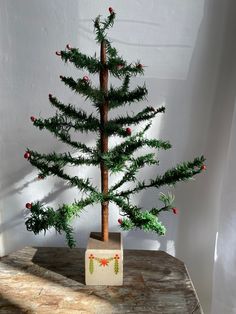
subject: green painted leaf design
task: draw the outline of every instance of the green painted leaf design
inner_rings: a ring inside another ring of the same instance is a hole
[[[114,268],[115,275],[116,274],[118,274],[119,270],[119,264],[118,259],[115,259]]]
[[[89,270],[90,274],[93,274],[94,270],[94,264],[93,259],[90,259],[89,264]]]

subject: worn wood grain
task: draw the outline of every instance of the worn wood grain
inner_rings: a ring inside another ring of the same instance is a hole
[[[203,313],[193,286],[186,269],[184,263],[162,251],[124,250],[124,286],[85,286],[84,281],[84,249],[54,248],[39,248],[27,247],[0,259],[0,313],[8,314],[21,313],[73,313],[136,313],[183,314],[199,314]]]

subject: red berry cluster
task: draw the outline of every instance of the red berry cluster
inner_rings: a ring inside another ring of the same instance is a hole
[[[115,254],[115,255],[114,259],[117,260],[120,258],[118,254]]]
[[[119,225],[120,223],[121,225],[123,221],[120,217],[118,220]]]
[[[89,259],[94,259],[94,258],[93,254],[90,254]]]

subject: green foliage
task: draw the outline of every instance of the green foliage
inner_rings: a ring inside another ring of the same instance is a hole
[[[126,162],[132,161],[132,156],[134,152],[141,148],[145,147],[145,146],[158,149],[169,149],[171,146],[169,142],[160,140],[152,139],[151,140],[144,137],[144,134],[151,125],[152,124],[148,124],[143,131],[139,132],[133,136],[131,136],[124,141],[108,151],[107,153],[100,156],[110,171],[114,173],[117,172],[122,171],[126,169]],[[98,145],[99,147],[99,142]]]
[[[114,197],[113,196],[112,201],[118,205],[122,211],[127,217],[128,218],[123,219],[121,224],[121,228],[124,230],[131,230],[135,228],[137,228],[141,229],[145,231],[152,231],[158,234],[159,235],[164,235],[166,231],[166,229],[163,224],[159,221],[157,217],[150,212],[151,211],[145,210],[143,212],[142,208],[140,208],[136,206],[130,204],[129,200],[127,201],[122,197]]]
[[[132,102],[136,102],[140,101],[144,99],[148,92],[145,86],[141,87],[142,86],[139,86],[132,91],[130,92],[126,91],[123,86],[121,88],[117,89],[111,87],[109,93],[108,92],[109,107],[110,109],[119,107],[119,106],[132,103]]]
[[[161,107],[155,110],[153,107],[147,107],[135,115],[131,116],[127,115],[128,116],[121,116],[116,118],[109,121],[108,122],[108,126],[116,126],[118,125],[120,127],[124,125],[127,125],[138,124],[143,121],[149,120],[153,118],[159,113],[161,113],[165,111],[165,107]]]
[[[115,12],[113,12],[103,21],[101,21],[100,16],[100,15],[95,19],[94,24],[95,31],[96,35],[96,39],[98,43],[100,43],[105,40],[106,40],[106,30],[113,26],[115,17],[116,16]]]
[[[78,123],[75,125],[75,129],[79,124],[84,125],[82,124],[89,125],[93,131],[98,129],[100,125],[100,121],[92,114],[88,115],[85,111],[81,109],[77,110],[75,106],[62,104],[56,97],[55,97],[50,96],[49,99],[52,105],[61,111],[63,115],[76,121]],[[33,122],[37,125],[38,121]],[[41,126],[42,124],[42,119],[41,121]]]
[[[85,69],[88,71],[92,74],[94,74],[99,73],[99,72],[101,68],[100,61],[97,59],[93,57],[90,57],[78,51],[78,49],[73,48],[69,51],[61,51],[61,58],[67,63],[68,61],[74,64],[77,68],[81,69]]]
[[[175,167],[168,170],[162,175],[158,176],[154,179],[150,179],[149,182],[143,181],[138,183],[135,188],[131,189],[128,189],[125,191],[118,193],[118,196],[122,196],[125,197],[129,195],[134,194],[144,189],[152,187],[158,188],[165,185],[175,185],[177,182],[189,180],[196,174],[200,173],[202,171],[201,168],[205,159],[203,156],[195,158],[192,162],[184,162],[179,164]]]
[[[45,119],[41,118],[33,119],[33,125],[41,130],[46,130],[53,134],[57,139],[76,151],[76,156],[70,152],[42,154],[28,148],[29,162],[39,170],[40,175],[44,178],[48,176],[57,176],[85,194],[87,196],[70,204],[64,204],[56,209],[45,206],[39,202],[34,202],[26,221],[27,230],[37,233],[53,228],[60,233],[64,232],[69,248],[76,245],[71,224],[74,217],[79,216],[86,206],[107,201],[115,203],[120,209],[124,218],[121,224],[122,230],[129,230],[137,228],[147,231],[152,231],[159,235],[165,235],[166,229],[163,224],[159,221],[158,216],[161,212],[172,210],[174,199],[174,195],[170,193],[160,193],[159,200],[164,205],[147,210],[131,204],[130,197],[135,194],[149,188],[160,188],[167,185],[174,185],[178,182],[189,180],[202,171],[205,159],[202,155],[192,161],[180,163],[152,179],[141,181],[137,179],[138,172],[146,166],[155,166],[160,163],[154,152],[147,152],[140,156],[133,156],[139,149],[146,148],[157,150],[166,150],[171,148],[170,142],[155,138],[147,138],[145,134],[151,126],[151,122],[159,112],[164,114],[165,110],[163,106],[159,108],[147,107],[134,115],[124,114],[109,120],[104,126],[95,114],[87,114],[86,110],[78,108],[70,104],[64,104],[55,97],[49,94],[50,104],[57,109],[55,116]],[[107,31],[114,24],[115,14],[112,10],[110,15],[102,21],[100,15],[95,19],[94,24],[97,43],[106,43],[107,62],[104,66],[98,58],[85,55],[76,48],[69,48],[60,52],[61,58],[65,63],[71,62],[78,69],[84,69],[92,74],[98,74],[101,70],[108,69],[109,74],[120,79],[122,84],[118,87],[110,86],[108,92],[103,92],[100,87],[93,86],[91,80],[87,77],[75,79],[71,77],[60,76],[62,82],[72,90],[91,101],[94,108],[98,111],[104,102],[108,103],[109,110],[146,99],[148,92],[145,85],[130,90],[130,77],[144,74],[144,66],[138,61],[129,64],[120,56],[107,37]],[[110,173],[122,172],[123,176],[110,188],[108,194],[104,195],[87,179],[83,179],[76,175],[72,176],[66,173],[65,166],[95,166],[100,167],[101,162],[107,167]],[[117,135],[125,139],[120,143],[109,149],[107,153],[102,153],[101,146],[100,133],[104,133],[109,136]],[[97,139],[96,147],[91,147],[77,140],[71,139],[73,135],[82,132],[93,132]],[[132,125],[138,125],[145,121],[149,122],[141,131],[129,133],[126,129]],[[118,261],[115,259],[114,270],[116,274],[119,270]],[[123,185],[128,182],[135,185],[122,190]],[[91,258],[89,267],[91,274],[93,271],[93,261]]]

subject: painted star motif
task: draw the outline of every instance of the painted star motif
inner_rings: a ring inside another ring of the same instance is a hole
[[[104,258],[100,260],[100,266],[104,266],[102,267],[108,266],[108,260]]]

